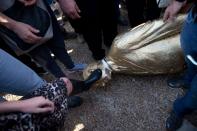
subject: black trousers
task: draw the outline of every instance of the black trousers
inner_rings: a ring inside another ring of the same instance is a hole
[[[157,5],[156,0],[135,0],[137,1],[130,0],[126,0],[126,3],[128,11],[128,16],[130,23],[131,27],[134,27],[140,24],[149,20],[153,20],[157,18],[159,18],[161,9],[159,9]]]
[[[81,11],[80,16],[81,14],[81,18],[77,20],[70,20],[71,25],[74,27],[75,31],[82,34],[88,45],[90,50],[92,51],[93,57],[97,59],[101,59],[105,56],[105,52],[102,48],[102,42],[108,47],[110,47],[112,43],[113,40],[117,34],[117,22],[116,9],[115,0],[76,0],[77,3]]]

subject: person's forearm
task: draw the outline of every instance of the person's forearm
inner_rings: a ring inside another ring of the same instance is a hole
[[[24,105],[20,102],[22,101],[13,101],[9,102],[4,102],[0,103],[0,113],[14,112],[18,111],[21,112],[21,110],[23,106]]]
[[[11,30],[13,29],[16,23],[16,21],[12,19],[0,12],[0,25],[2,25],[6,27]]]

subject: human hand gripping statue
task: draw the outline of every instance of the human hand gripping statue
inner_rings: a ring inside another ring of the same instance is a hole
[[[172,1],[172,3],[166,8],[163,18],[164,21],[169,21],[167,22],[174,21],[177,15],[181,9],[186,3],[186,1],[183,2],[175,1],[176,0]]]

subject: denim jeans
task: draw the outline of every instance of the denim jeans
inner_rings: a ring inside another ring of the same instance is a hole
[[[23,96],[28,94],[39,88],[45,83],[36,73],[19,61],[1,49],[0,50],[0,93],[7,93],[12,94],[19,95]]]
[[[182,98],[178,98],[174,103],[174,109],[175,113],[181,117],[182,117],[186,114],[197,109],[197,67],[189,61],[186,57],[186,55],[190,55],[194,58],[197,58],[197,23],[195,22],[196,16],[197,18],[197,13],[192,13],[192,9],[188,14],[187,18],[184,24],[183,29],[181,33],[181,46],[183,50],[185,58],[186,64],[187,62],[187,70],[185,75],[185,79],[184,79],[187,85],[189,85],[190,88]]]

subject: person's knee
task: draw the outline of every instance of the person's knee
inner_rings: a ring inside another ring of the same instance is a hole
[[[73,90],[73,86],[71,81],[67,78],[65,77],[60,78],[63,80],[66,86],[67,90],[67,95],[69,96]]]

